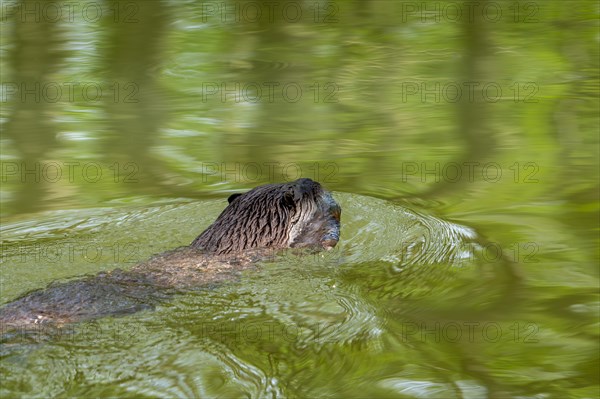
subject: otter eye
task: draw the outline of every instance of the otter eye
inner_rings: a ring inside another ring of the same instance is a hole
[[[244,195],[241,193],[235,193],[231,195],[228,198],[228,203],[230,204],[237,198],[242,195]]]

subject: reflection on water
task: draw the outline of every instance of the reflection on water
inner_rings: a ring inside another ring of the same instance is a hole
[[[152,367],[144,361],[136,361],[136,377],[112,393],[117,395],[122,388],[142,395],[150,388],[154,395],[185,396],[186,389],[200,397],[203,388],[211,396],[234,392],[260,396],[274,391],[284,396],[294,393],[303,395],[342,394],[344,386],[319,387],[311,370],[324,367],[334,373],[353,375],[363,357],[377,356],[390,338],[408,351],[423,333],[423,323],[433,323],[433,312],[444,308],[445,295],[438,287],[466,292],[479,265],[495,265],[487,281],[477,280],[477,286],[500,283],[505,266],[502,259],[491,262],[482,256],[481,244],[473,230],[425,215],[421,216],[406,209],[369,197],[337,193],[336,197],[347,214],[343,240],[333,252],[280,255],[238,280],[216,287],[170,298],[154,312],[146,312],[126,319],[106,319],[55,329],[47,327],[23,332],[11,331],[4,336],[3,349],[7,389],[14,393],[26,391],[16,385],[17,381],[28,380],[32,391],[52,396],[61,391],[61,386],[71,378],[70,372],[43,374],[18,360],[18,356],[30,345],[35,352],[64,351],[66,369],[86,367],[93,352],[110,362],[103,366],[117,374],[127,373],[131,365],[109,355],[117,347],[125,358],[140,353],[164,360]],[[159,245],[177,246],[188,242],[196,235],[197,221],[193,216],[204,210],[208,219],[216,216],[225,201],[200,203],[174,204],[139,210],[89,213],[83,217],[78,213],[63,214],[60,224],[53,214],[33,227],[21,222],[5,226],[5,263],[30,268],[53,257],[55,263],[70,263],[69,276],[119,266],[130,267],[138,256],[144,257],[156,238],[147,236],[148,225],[166,229],[175,222],[184,233],[176,240],[158,241]],[[192,380],[185,382],[166,376],[148,386],[139,386],[140,376],[155,373],[155,369],[194,368],[199,358],[211,366],[200,371],[200,381]],[[452,318],[453,327],[465,319],[474,324],[482,317],[463,303],[460,319]],[[482,297],[495,302],[503,300],[508,287],[491,287]],[[304,367],[295,371],[295,357],[285,355],[290,348],[305,354]],[[11,269],[6,273],[21,287],[31,283]],[[365,347],[367,352],[348,358],[346,346]],[[127,235],[130,250],[115,250],[113,243],[123,244],[122,235]],[[105,384],[117,382],[108,372],[99,371]],[[86,242],[92,230],[96,242],[92,257],[91,245]],[[389,389],[385,378],[374,391]],[[278,365],[275,369],[267,363],[270,355],[276,359]],[[21,293],[22,289],[9,290],[7,299]],[[324,350],[334,354],[333,359],[319,355]],[[23,240],[19,235],[29,230],[30,240]],[[226,373],[235,373],[237,378],[225,378]],[[174,349],[178,357],[169,360]],[[394,365],[376,367],[382,371]],[[53,380],[46,385],[40,378]],[[429,314],[421,308],[426,306],[430,307]],[[79,352],[86,347],[88,355]]]
[[[344,201],[342,256],[287,259],[222,289],[184,297],[154,313],[98,322],[122,329],[136,322],[145,332],[128,333],[115,345],[114,335],[90,339],[84,327],[73,336],[73,344],[32,346],[33,356],[21,345],[1,349],[13,355],[0,363],[7,396],[41,393],[70,395],[237,396],[241,394],[291,396],[505,397],[509,396],[598,397],[598,61],[598,8],[595,1],[546,2],[482,1],[476,4],[435,2],[283,2],[241,1],[168,3],[156,1],[62,3],[26,0],[2,3],[0,31],[0,87],[2,259],[0,283],[3,302],[57,279],[126,265],[162,250],[185,244],[217,214],[222,202],[206,200],[267,182],[292,180],[302,176],[319,180],[332,190],[387,199],[338,194]],[[245,325],[294,326],[296,339],[238,339],[229,320]],[[202,333],[205,326],[226,329],[217,340]],[[194,212],[182,211],[183,198],[196,198]],[[158,352],[165,363],[156,367]]]

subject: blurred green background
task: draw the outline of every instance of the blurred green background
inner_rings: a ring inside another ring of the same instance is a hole
[[[540,361],[544,354],[531,346],[519,361],[533,364],[525,391],[547,396],[593,397],[598,395],[599,131],[599,6],[597,1],[483,1],[474,2],[410,1],[149,1],[93,2],[3,1],[0,43],[1,215],[3,223],[34,222],[48,211],[151,205],[165,200],[218,198],[265,183],[311,177],[334,191],[378,197],[427,214],[462,223],[511,254],[531,290],[525,292],[540,301],[521,304],[556,328],[556,346],[579,338],[578,356]],[[518,390],[492,388],[503,376],[493,375],[486,382],[497,397],[517,395]],[[431,397],[445,397],[434,389]]]
[[[598,187],[598,11],[597,2],[483,2],[477,5],[380,1],[262,3],[258,2],[125,2],[77,3],[69,7],[37,2],[3,2],[2,47],[2,216],[39,210],[98,205],[113,199],[135,196],[168,197],[196,197],[304,176],[324,181],[329,188],[393,199],[403,197],[434,198],[443,202],[441,210],[466,211],[559,199],[566,205],[555,216],[566,215],[583,208],[593,213]],[[567,218],[573,221],[593,223],[596,217]]]

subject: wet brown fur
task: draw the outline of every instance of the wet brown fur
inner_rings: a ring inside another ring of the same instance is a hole
[[[116,270],[64,283],[52,284],[45,289],[32,292],[0,308],[0,326],[3,330],[30,325],[49,324],[57,325],[109,315],[125,314],[153,307],[178,290],[217,284],[231,278],[274,250],[283,248],[306,247],[329,249],[335,246],[339,238],[340,207],[320,184],[309,179],[300,179],[293,182],[260,186],[246,193],[232,195],[227,206],[214,223],[198,236],[189,246],[165,252],[135,266],[129,271]]]

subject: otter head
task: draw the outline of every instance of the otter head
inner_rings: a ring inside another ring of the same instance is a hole
[[[229,197],[229,204],[213,224],[196,238],[192,243],[192,247],[204,250],[211,253],[222,254],[234,253],[248,249],[263,248],[310,247],[329,249],[333,248],[339,240],[340,219],[341,209],[330,194],[319,183],[307,178],[303,178],[289,183],[263,185],[243,194],[234,194]]]

